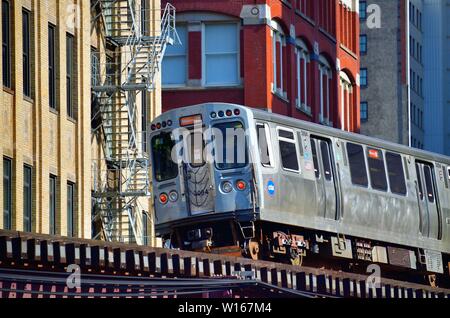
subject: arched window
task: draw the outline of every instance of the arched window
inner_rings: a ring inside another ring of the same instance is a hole
[[[351,117],[352,111],[354,107],[353,98],[353,87],[352,83],[350,79],[346,73],[341,71],[340,74],[341,96],[341,109],[340,113],[341,117],[341,129],[344,130],[350,131],[352,126],[351,124],[352,120]]]
[[[310,55],[307,47],[303,41],[297,38],[295,52],[296,56],[296,77],[297,81],[296,94],[296,107],[301,110],[310,113],[311,111],[310,105],[308,105],[308,81],[308,71],[310,60]]]
[[[271,20],[272,36],[272,53],[273,75],[273,83],[272,92],[277,94],[287,99],[287,94],[285,90],[284,79],[284,69],[285,57],[286,37],[282,28],[278,22]]]
[[[321,124],[331,125],[330,116],[331,88],[332,72],[331,67],[329,63],[325,57],[322,54],[319,58],[319,74],[320,96],[320,105],[319,120]]]

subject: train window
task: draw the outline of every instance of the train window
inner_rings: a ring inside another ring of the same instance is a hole
[[[203,133],[201,132],[194,132],[187,136],[187,147],[189,154],[189,163],[192,167],[196,168],[201,167],[205,164],[204,155],[205,142],[203,138]]]
[[[424,171],[425,181],[427,192],[428,199],[430,203],[434,203],[435,199],[434,192],[432,177],[432,172],[430,167],[428,166],[424,166]]]
[[[319,165],[317,152],[316,141],[315,139],[311,139],[311,145],[313,160],[314,163],[315,175],[318,180],[320,177],[320,169]]]
[[[347,143],[347,152],[350,166],[351,178],[353,184],[361,186],[368,187],[368,181],[366,165],[365,160],[364,151],[362,146],[351,143]]]
[[[176,163],[172,159],[172,151],[175,145],[175,141],[172,139],[172,135],[169,133],[162,133],[152,138],[152,147],[154,171],[155,177],[158,182],[161,182],[176,178],[178,174],[178,168]]]
[[[407,191],[405,178],[401,155],[397,154],[388,152],[386,155],[387,168],[388,168],[389,181],[392,193],[402,195],[406,195]]]
[[[321,152],[323,165],[325,178],[328,182],[332,180],[332,170],[330,156],[329,145],[328,143],[324,141],[320,141]]]
[[[264,166],[272,166],[271,162],[271,158],[269,148],[268,134],[267,130],[268,126],[265,124],[257,124],[256,129],[257,127],[257,134],[259,147],[259,151],[261,160],[261,164]]]
[[[215,144],[215,155],[216,167],[221,170],[238,169],[247,166],[248,160],[247,145],[244,127],[241,122],[226,122],[214,126],[215,130],[214,140]]]
[[[420,168],[419,164],[416,163],[416,168],[417,180],[419,191],[420,200],[422,200],[424,199],[424,195],[422,183],[422,178],[420,172]]]
[[[279,138],[279,142],[281,159],[283,168],[290,171],[299,172],[299,165],[296,145],[293,132],[289,130],[280,129],[278,130]]]
[[[372,188],[376,190],[384,191],[388,190],[387,180],[385,167],[383,155],[382,151],[378,149],[368,148],[368,156],[369,171],[371,182]]]

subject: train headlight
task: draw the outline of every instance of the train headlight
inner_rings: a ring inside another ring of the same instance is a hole
[[[226,181],[227,182],[222,183],[222,191],[225,193],[230,193],[232,192],[233,188],[232,184],[230,182]]]
[[[159,198],[160,203],[164,205],[168,203],[169,199],[168,195],[165,193],[164,193],[160,195]]]
[[[240,182],[239,180],[236,184],[237,189],[241,191],[244,191],[247,187],[247,185],[245,181],[240,180]]]
[[[173,192],[170,192],[169,196],[169,200],[172,202],[176,202],[177,201],[179,196],[177,192],[175,191],[171,191]]]

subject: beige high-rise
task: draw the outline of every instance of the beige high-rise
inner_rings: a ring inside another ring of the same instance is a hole
[[[0,160],[0,229],[4,229],[89,238],[93,236],[92,223],[94,195],[98,189],[100,172],[106,164],[104,153],[104,138],[97,128],[98,120],[93,110],[92,75],[92,56],[106,56],[108,42],[96,26],[98,22],[97,11],[93,5],[99,1],[63,0],[2,0],[2,29],[8,32],[0,32],[2,47],[0,70],[3,88],[0,92],[0,154],[4,160]],[[158,115],[161,109],[159,75],[154,80],[156,90],[147,93],[146,120]],[[143,123],[141,93],[136,96],[136,120],[134,124],[137,130],[138,143],[142,142]],[[151,239],[152,217],[150,197],[138,198],[140,210],[147,212],[150,217],[146,232]],[[159,1],[146,0],[146,6],[159,10]],[[148,24],[151,31],[159,30],[159,18]]]

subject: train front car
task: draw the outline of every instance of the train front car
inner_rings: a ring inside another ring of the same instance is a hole
[[[249,142],[248,129],[252,116],[248,109],[236,105],[213,103],[176,109],[163,114],[152,123],[150,141],[153,175],[153,189],[156,225],[156,235],[169,240],[172,247],[186,250],[203,251],[217,250],[221,253],[239,255],[255,235],[254,223],[258,212],[253,170]]]

